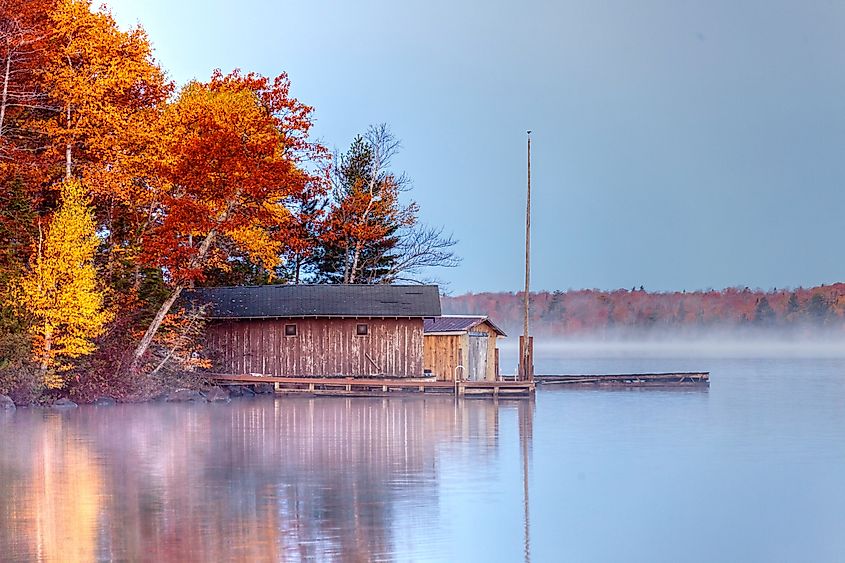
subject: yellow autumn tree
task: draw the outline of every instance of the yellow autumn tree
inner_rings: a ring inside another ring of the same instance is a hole
[[[93,339],[102,333],[104,324],[110,320],[111,315],[104,308],[102,292],[97,283],[97,274],[93,262],[94,253],[98,243],[92,211],[88,206],[88,193],[79,181],[71,178],[61,185],[61,204],[39,241],[27,274],[21,282],[21,303],[30,317],[34,359],[39,364],[44,384],[50,388],[58,388],[64,384],[62,373],[70,367],[68,361],[91,353],[94,349]]]

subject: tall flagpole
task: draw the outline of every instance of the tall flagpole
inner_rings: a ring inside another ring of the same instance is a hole
[[[531,379],[531,365],[529,331],[529,302],[530,280],[530,235],[531,207],[531,132],[530,129],[527,133],[527,192],[526,215],[525,225],[526,229],[525,240],[525,277],[524,300],[524,322],[522,360],[522,379],[527,381]]]

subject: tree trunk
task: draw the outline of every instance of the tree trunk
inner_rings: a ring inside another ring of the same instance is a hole
[[[136,261],[133,267],[133,291],[138,291],[140,290],[142,278],[141,277],[141,268],[140,264]]]
[[[360,240],[356,243],[355,250],[353,256],[353,260],[350,274],[348,284],[354,284],[356,279],[356,274],[363,244]]]
[[[140,360],[147,350],[165,317],[174,303],[185,287],[179,284],[165,302],[161,305],[154,318],[144,335],[134,353],[133,360],[130,369],[136,372],[140,364]]]
[[[46,377],[50,364],[50,356],[52,348],[52,329],[49,325],[49,323],[45,323],[43,336],[44,340],[40,368],[40,379],[41,383],[46,383]]]
[[[42,384],[46,381],[46,376],[49,366],[49,358],[52,346],[52,329],[46,321],[43,329],[44,345],[39,371]],[[41,224],[41,219],[39,218],[37,223],[38,227],[38,240],[36,252],[36,261],[38,280],[38,289],[42,294],[45,290],[44,285],[43,266],[43,232]]]
[[[5,117],[8,100],[8,89],[10,78],[11,51],[7,53],[2,94],[2,104],[0,104],[0,140],[4,135],[4,131]]]
[[[343,284],[349,284],[349,243],[348,238],[345,242],[343,260]]]
[[[129,369],[133,372],[137,372],[140,366],[140,361],[152,342],[166,315],[185,287],[184,285],[178,284],[169,298],[162,304],[153,320],[142,338],[133,355],[133,359]],[[197,255],[192,262],[190,266],[195,267],[202,264],[212,244],[216,237],[216,230],[212,229],[205,238],[199,247]]]
[[[65,174],[67,179],[71,178],[72,170],[72,148],[71,143],[69,140],[66,145],[66,155],[65,153],[66,167]],[[71,108],[69,104],[66,110],[67,122],[67,126],[68,130],[70,129],[71,115]]]

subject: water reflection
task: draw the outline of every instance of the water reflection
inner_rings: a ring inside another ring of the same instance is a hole
[[[0,558],[44,561],[115,559],[166,561],[336,559],[363,561],[391,559],[411,550],[414,558],[449,558],[449,545],[434,540],[448,534],[441,507],[443,469],[483,482],[498,464],[500,415],[516,415],[523,458],[525,558],[529,558],[528,511],[528,476],[533,414],[532,402],[499,405],[487,400],[421,399],[290,399],[233,402],[229,405],[142,405],[105,408],[88,407],[64,413],[24,409],[0,420]]]
[[[518,405],[518,415],[520,446],[520,456],[522,463],[523,505],[524,561],[527,563],[531,561],[530,537],[529,469],[531,462],[531,456],[533,449],[533,435],[534,401],[521,401]]]
[[[4,452],[0,488],[5,508],[0,515],[0,529],[4,530],[4,536],[14,541],[19,538],[28,538],[31,548],[19,555],[51,561],[71,560],[88,561],[95,559],[97,522],[103,490],[102,477],[86,444],[79,439],[63,440],[64,418],[56,415],[45,417],[39,428],[19,428],[20,433],[13,437],[16,443],[27,448],[24,464],[7,465],[5,453],[10,445],[4,436],[3,448]],[[56,467],[67,467],[70,471],[55,471]],[[3,554],[9,552],[0,540]]]

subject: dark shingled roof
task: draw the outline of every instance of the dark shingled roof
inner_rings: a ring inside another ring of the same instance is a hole
[[[486,316],[481,315],[475,316],[465,316],[443,316],[424,320],[424,334],[450,333],[470,331],[474,327],[486,321],[499,335],[504,336],[507,335]]]
[[[430,317],[439,316],[441,312],[438,286],[429,285],[344,285],[325,284],[321,285],[278,285],[198,288],[185,291],[185,300],[211,304],[210,318],[217,319],[294,317]]]

